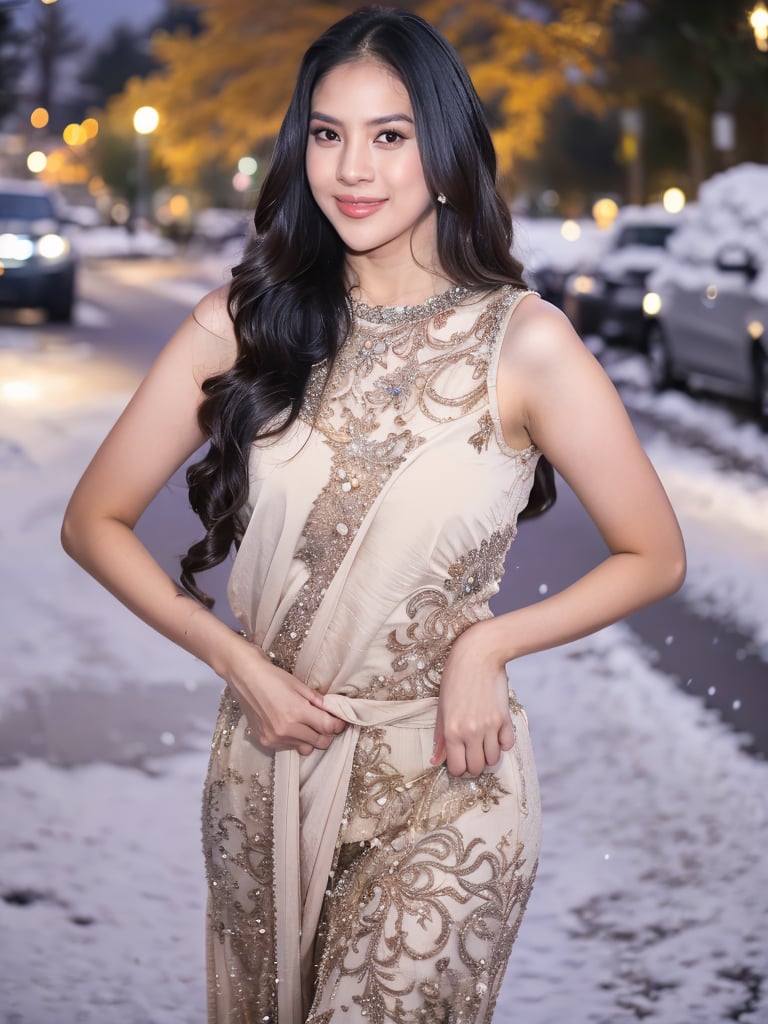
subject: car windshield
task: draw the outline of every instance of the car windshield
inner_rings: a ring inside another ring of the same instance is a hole
[[[636,224],[626,226],[621,229],[615,247],[620,248],[632,246],[642,246],[663,248],[667,239],[674,230],[673,226]]]
[[[9,220],[27,220],[31,221],[51,219],[56,219],[56,213],[51,201],[47,196],[39,195],[0,192],[0,219]]]

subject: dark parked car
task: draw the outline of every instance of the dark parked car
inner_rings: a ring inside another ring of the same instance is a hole
[[[661,206],[623,208],[609,231],[604,244],[591,262],[570,275],[565,284],[564,309],[581,335],[598,334],[608,342],[626,342],[641,348],[645,342],[645,322],[642,305],[647,277],[664,258],[666,241],[682,222],[684,214],[669,214]]]
[[[63,223],[52,194],[37,182],[0,180],[0,305],[15,307],[43,307],[52,321],[71,321],[75,292],[76,262],[70,242],[63,233]]]

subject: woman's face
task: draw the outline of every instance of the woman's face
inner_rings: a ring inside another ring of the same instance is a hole
[[[317,84],[313,97],[306,156],[306,167],[310,188],[317,203],[351,253],[389,253],[411,259],[411,248],[422,258],[435,248],[435,211],[433,198],[427,188],[415,133],[414,114],[406,88],[391,70],[372,60],[337,66]]]

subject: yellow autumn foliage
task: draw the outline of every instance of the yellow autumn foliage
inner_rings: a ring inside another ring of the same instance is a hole
[[[107,118],[112,131],[129,133],[134,109],[148,103],[159,110],[161,121],[152,143],[154,155],[163,161],[174,183],[195,183],[202,169],[211,164],[233,169],[245,153],[268,153],[291,94],[299,61],[308,44],[335,20],[359,6],[355,3],[309,3],[296,0],[199,0],[205,29],[199,36],[156,34],[151,44],[164,69],[144,79],[132,79],[108,107]],[[594,109],[601,109],[595,78],[608,42],[604,27],[617,0],[552,0],[535,8],[547,12],[548,20],[537,20],[515,13],[522,3],[496,3],[486,0],[457,4],[451,0],[415,0],[404,4],[422,15],[449,38],[463,58],[489,114],[502,172],[509,171],[517,159],[533,157],[543,134],[546,113],[557,98],[565,94]]]

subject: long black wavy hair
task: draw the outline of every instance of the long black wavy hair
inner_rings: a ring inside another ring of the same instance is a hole
[[[239,538],[239,514],[247,499],[249,451],[254,440],[270,438],[288,427],[298,417],[311,367],[322,360],[331,361],[352,326],[346,298],[344,246],[311,194],[304,166],[312,97],[320,80],[339,64],[371,59],[393,70],[406,87],[414,110],[416,136],[428,190],[448,197],[437,218],[437,251],[444,274],[458,285],[493,288],[508,283],[523,287],[521,264],[511,255],[512,229],[509,209],[496,187],[496,154],[479,100],[457,52],[427,22],[409,11],[372,7],[359,10],[333,25],[307,49],[259,196],[254,218],[255,240],[233,273],[228,306],[237,339],[238,355],[232,368],[205,380],[198,422],[210,442],[206,456],[187,470],[190,503],[207,530],[203,539],[192,545],[181,562],[183,587],[209,607],[214,603],[195,583],[195,574],[221,563]],[[526,515],[545,510],[554,498],[551,468],[541,460]]]

